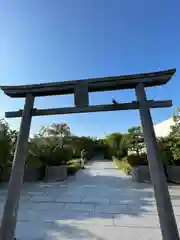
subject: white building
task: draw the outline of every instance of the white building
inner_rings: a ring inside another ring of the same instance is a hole
[[[174,122],[172,117],[168,119],[159,123],[154,125],[154,127],[155,133],[157,137],[164,137],[168,136],[171,130],[171,126],[174,125]]]

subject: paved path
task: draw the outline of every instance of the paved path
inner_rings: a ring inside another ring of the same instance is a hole
[[[85,170],[79,171],[76,176],[71,178],[66,182],[46,184],[42,183],[25,184],[22,193],[16,233],[17,240],[55,240],[74,239],[79,240],[83,239],[88,240],[112,240],[116,239],[123,240],[156,240],[161,239],[155,201],[151,185],[145,184],[138,184],[134,183],[123,173],[116,169],[113,163],[105,161],[92,162]],[[177,220],[180,224],[180,187],[171,187],[170,190],[174,207],[176,214]],[[2,213],[3,208],[4,196],[7,190],[5,186],[0,186],[0,208]]]

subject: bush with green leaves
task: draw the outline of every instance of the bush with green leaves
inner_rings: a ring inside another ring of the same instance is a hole
[[[173,117],[174,123],[175,124],[171,126],[171,131],[169,136],[167,137],[169,137],[169,141],[170,149],[172,152],[173,158],[176,165],[180,165],[180,108],[178,108],[175,113]]]
[[[17,139],[17,135],[18,135],[17,131],[13,130],[11,130],[8,123],[3,119],[1,119],[0,122],[0,167],[6,167],[11,166],[13,158],[14,150],[15,150],[15,146]]]
[[[68,146],[72,148],[73,152],[73,158],[77,158],[81,157],[81,151],[84,150],[87,152],[87,159],[90,159],[93,155],[95,147],[96,146],[100,143],[97,143],[96,139],[94,139],[90,137],[80,136],[82,137],[72,136],[71,136],[67,145]]]
[[[131,154],[133,155],[126,156],[120,159],[118,159],[115,157],[113,157],[113,161],[117,166],[117,167],[123,171],[127,174],[130,175],[132,171],[132,168],[135,167],[142,165],[148,165],[147,158],[146,154],[137,155],[135,154]]]
[[[178,108],[173,117],[174,123],[171,127],[171,131],[169,135],[165,137],[158,138],[159,148],[160,148],[163,164],[168,165],[180,165],[180,108],[179,110]]]
[[[107,159],[112,160],[113,155],[116,155],[114,154],[113,154],[113,150],[112,149],[109,145],[105,143],[104,146],[104,158]]]
[[[72,175],[75,174],[78,170],[82,168],[81,166],[80,159],[80,158],[76,159],[75,159],[68,161],[67,167],[68,173],[68,175]]]
[[[49,126],[41,128],[39,134],[40,137],[47,137],[52,138],[57,141],[58,147],[59,145],[62,149],[66,143],[71,136],[72,135],[70,129],[69,125],[66,123],[54,123]]]
[[[140,126],[136,126],[138,127],[133,127],[129,129],[128,128],[128,133],[126,137],[126,141],[128,148],[128,150],[132,151],[136,153],[136,155],[140,155],[145,146],[144,143],[144,137],[142,129]]]
[[[132,170],[132,166],[128,163],[127,159],[127,155],[126,157],[124,157],[120,160],[116,158],[113,158],[113,162],[115,163],[117,167],[123,171],[128,175],[130,175]]]
[[[164,137],[158,138],[158,142],[159,148],[161,155],[161,157],[163,164],[168,165],[174,165],[175,163],[175,162],[172,149],[172,140],[170,136],[166,136],[168,137]]]
[[[121,158],[127,155],[127,146],[124,137],[124,135],[120,133],[113,133],[109,135],[104,139],[104,144],[107,145],[106,152],[105,152],[107,156],[111,158],[111,156],[115,156],[120,159]]]
[[[143,165],[148,165],[147,156],[146,154],[136,155],[137,154],[132,154],[128,156],[127,155],[127,159],[126,157],[128,163],[133,167]]]
[[[25,167],[28,168],[33,168],[34,169],[35,168],[40,169],[43,165],[42,160],[41,162],[40,158],[38,158],[30,154],[28,154]]]
[[[41,161],[43,165],[54,166],[56,166],[66,164],[67,161],[71,159],[72,159],[72,149],[68,147],[60,147],[57,142],[57,139],[49,138],[48,137],[44,138],[37,137],[33,139],[32,139],[30,143],[29,149],[29,153],[36,159]]]
[[[59,124],[53,124],[48,127],[42,127],[39,134],[35,135],[30,141],[29,146],[29,155],[40,160],[44,165],[52,165],[52,166],[64,164],[71,159],[76,159],[81,157],[81,152],[84,148],[87,152],[87,158],[89,159],[92,155],[92,150],[95,142],[92,138],[88,137],[81,137],[73,136],[68,125],[64,123]]]

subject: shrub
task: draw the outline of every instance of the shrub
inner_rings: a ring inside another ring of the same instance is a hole
[[[159,150],[160,150],[162,160],[163,164],[168,165],[173,165],[174,163],[173,154],[173,150],[172,152],[171,146],[175,145],[173,143],[173,139],[170,138],[170,136],[166,137],[163,137],[158,139]]]
[[[130,164],[128,163],[127,158],[128,157],[126,157],[122,158],[121,160],[119,160],[115,158],[113,158],[113,162],[115,163],[117,167],[123,171],[128,175],[130,175],[132,170],[132,168]]]
[[[93,156],[93,151],[91,150],[85,150],[85,152],[84,157],[86,161],[91,159]]]
[[[78,149],[79,150],[75,149],[73,151],[72,158],[74,159],[81,158],[81,151]]]
[[[113,133],[109,135],[104,139],[104,143],[106,147],[104,150],[105,156],[105,157],[109,159],[112,159],[112,156],[114,156],[118,158],[121,158],[127,155],[127,150],[128,150],[124,135],[120,133]]]
[[[130,175],[132,170],[132,166],[133,167],[141,165],[146,165],[148,164],[147,159],[147,158],[146,154],[143,154],[138,156],[134,154],[134,155],[127,156],[120,159],[120,160],[114,157],[113,160],[114,162],[118,167],[119,168],[127,174]]]
[[[144,147],[144,138],[142,130],[143,129],[139,126],[135,127],[133,127],[129,129],[128,130],[128,134],[126,140],[128,147],[129,150],[137,152],[136,153],[136,155],[140,155],[140,154]]]
[[[29,146],[29,158],[30,158],[28,162],[31,160],[33,165],[33,161],[35,165],[36,159],[38,160],[36,161],[42,162],[43,165],[56,166],[66,164],[66,162],[72,158],[73,153],[71,148],[67,146],[61,147],[60,146],[55,138],[49,138],[51,137],[46,138],[42,137],[36,137],[32,139],[31,140]],[[31,159],[33,158],[34,160]]]
[[[105,145],[104,150],[104,158],[111,160],[113,155],[113,153],[112,149],[109,145]]]
[[[68,175],[72,175],[76,173],[79,169],[81,169],[80,159],[75,159],[68,162]]]
[[[127,158],[127,161],[132,167],[142,165],[148,165],[148,163],[146,154],[138,155],[132,154],[133,155],[129,155]]]
[[[67,164],[67,161],[71,159],[72,159],[72,149],[68,148],[63,148],[57,147],[54,149],[47,147],[46,151],[43,153],[47,153],[43,155],[41,159],[44,164],[50,166],[57,166]]]
[[[9,126],[7,122],[2,119],[0,121],[0,167],[2,168],[11,165],[12,161],[12,144],[11,131]]]
[[[29,153],[27,159],[26,164],[26,168],[35,168],[40,169],[41,168],[43,164],[41,160],[37,157],[34,156]]]

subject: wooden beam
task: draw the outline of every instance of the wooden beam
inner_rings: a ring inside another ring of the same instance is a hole
[[[171,69],[163,71],[153,72],[138,74],[125,75],[108,77],[97,78],[93,78],[80,80],[71,81],[57,82],[38,84],[27,85],[15,86],[0,86],[0,87],[4,92],[7,95],[11,97],[25,97],[27,93],[29,93],[36,97],[41,96],[57,95],[70,94],[74,94],[76,84],[82,81],[87,83],[89,92],[107,91],[114,90],[127,89],[131,89],[135,88],[139,83],[143,83],[145,87],[150,87],[165,84],[170,80],[174,73],[175,73],[176,69]]]
[[[88,106],[89,104],[89,98],[88,87],[88,83],[85,81],[79,81],[79,83],[75,85],[74,98],[74,103],[76,107],[81,107]]]
[[[109,111],[128,110],[132,110],[139,109],[139,105],[137,101],[133,101],[129,103],[114,104],[102,105],[97,105],[81,107],[70,107],[62,108],[42,109],[33,109],[32,114],[32,116],[36,116],[53,115],[65,114],[82,113],[94,112]],[[171,107],[172,105],[172,100],[158,101],[149,100],[148,103],[149,108],[158,108]],[[21,117],[23,111],[21,110],[17,111],[7,112],[5,114],[6,119],[7,118]]]

